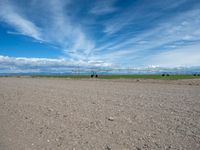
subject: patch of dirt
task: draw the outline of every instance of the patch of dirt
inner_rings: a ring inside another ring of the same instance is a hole
[[[200,80],[176,80],[172,81],[150,80],[95,80],[85,79],[81,80],[67,79],[43,78],[16,78],[0,78],[0,149],[5,150],[38,150],[42,149],[55,150],[90,150],[98,149],[113,150],[125,150],[164,149],[166,150],[185,149],[200,150]]]

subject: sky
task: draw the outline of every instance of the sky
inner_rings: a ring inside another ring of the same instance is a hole
[[[160,67],[167,68],[190,67],[200,67],[200,0],[104,0],[25,0],[0,0],[0,73],[39,72],[45,71],[48,72],[65,72],[67,68],[75,66],[85,67],[120,68],[151,68]]]

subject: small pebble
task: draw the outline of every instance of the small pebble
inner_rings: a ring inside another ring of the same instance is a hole
[[[110,121],[114,121],[114,118],[113,117],[109,117],[108,120]]]
[[[112,149],[108,146],[107,145],[106,150],[110,150]]]

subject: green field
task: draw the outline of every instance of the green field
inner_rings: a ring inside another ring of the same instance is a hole
[[[156,75],[100,75],[99,74],[98,79],[162,79],[166,80],[166,79],[170,80],[185,79],[194,79],[199,78],[200,80],[200,76],[186,75],[172,75],[168,76]],[[40,76],[32,76],[35,77],[44,77],[61,78],[72,78],[77,79],[81,78],[82,79],[87,78],[91,78],[90,75],[44,75]]]

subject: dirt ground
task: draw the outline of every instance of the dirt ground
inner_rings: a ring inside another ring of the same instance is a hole
[[[135,150],[155,149],[170,150],[180,149],[191,150],[200,150],[200,80],[186,80],[170,81],[148,80],[112,80],[80,79],[37,78],[13,77],[11,78],[0,78],[0,150]]]

